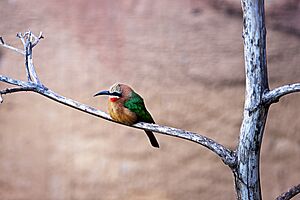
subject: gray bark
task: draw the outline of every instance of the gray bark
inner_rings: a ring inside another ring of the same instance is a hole
[[[292,198],[298,194],[300,193],[300,184],[298,185],[297,185],[293,187],[286,192],[282,193],[281,195],[276,198],[276,200],[288,200]]]
[[[280,98],[288,94],[294,93],[296,92],[300,92],[300,83],[294,83],[296,84],[291,84],[282,86],[266,92],[263,97],[263,102],[266,104],[270,104],[278,102]]]
[[[244,55],[245,61],[246,85],[244,112],[244,116],[240,132],[240,136],[237,151],[237,168],[234,170],[236,189],[238,199],[242,199],[257,200],[261,199],[260,172],[259,164],[260,162],[260,150],[266,121],[268,112],[268,106],[262,103],[263,95],[268,89],[267,65],[266,60],[266,36],[264,16],[264,0],[242,0],[243,20]]]

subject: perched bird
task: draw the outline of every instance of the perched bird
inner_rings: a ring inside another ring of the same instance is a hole
[[[109,95],[108,106],[108,111],[112,119],[119,122],[129,125],[139,122],[155,123],[151,115],[147,110],[144,103],[142,97],[138,94],[131,88],[127,85],[118,83],[116,83],[107,91],[102,91],[95,94],[94,96],[103,95]],[[159,144],[154,135],[151,131],[145,131],[148,137],[150,142],[153,147],[159,148]]]

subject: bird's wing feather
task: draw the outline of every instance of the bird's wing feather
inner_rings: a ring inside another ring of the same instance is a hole
[[[147,110],[145,106],[144,102],[141,96],[134,92],[132,92],[131,98],[127,100],[124,104],[124,106],[130,110],[130,111],[134,112],[138,116],[138,120],[141,121],[150,123],[154,123],[154,121],[151,115]]]

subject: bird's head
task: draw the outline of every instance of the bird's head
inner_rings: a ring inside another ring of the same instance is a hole
[[[115,102],[121,99],[123,99],[128,98],[130,93],[131,93],[132,89],[128,86],[124,84],[116,83],[115,84],[111,86],[109,90],[107,90],[101,91],[95,94],[94,97],[100,95],[109,95],[109,99],[111,102]]]

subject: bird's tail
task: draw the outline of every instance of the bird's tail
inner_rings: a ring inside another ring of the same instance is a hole
[[[152,146],[156,148],[159,148],[159,144],[154,134],[150,131],[145,131],[145,132],[147,135]]]

